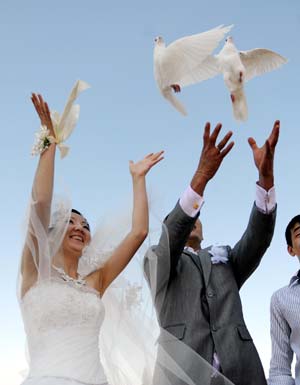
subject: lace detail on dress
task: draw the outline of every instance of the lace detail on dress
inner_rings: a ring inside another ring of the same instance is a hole
[[[82,283],[83,279],[79,277],[80,285],[77,279],[67,279],[67,274],[63,274],[55,269],[59,274],[51,279],[39,282],[29,289],[22,299],[21,306],[25,328],[27,336],[30,359],[30,370],[29,377],[62,377],[75,379],[84,383],[97,384],[105,383],[106,381],[99,354],[99,332],[104,319],[105,312],[103,303],[98,293],[87,285]]]
[[[86,326],[100,329],[104,316],[104,307],[99,296],[91,290],[85,290],[86,285],[80,284],[80,286],[72,280],[68,281],[64,281],[56,279],[55,279],[35,285],[25,295],[22,302],[22,308],[26,330],[29,334],[38,332],[43,332],[55,329],[59,329],[71,326]]]
[[[130,310],[134,308],[140,308],[141,305],[143,301],[142,296],[142,286],[141,286],[137,284],[136,283],[132,284],[128,282],[128,283],[125,289],[125,294],[126,306],[127,310]]]
[[[80,286],[86,285],[86,281],[78,272],[78,278],[76,279],[70,276],[61,268],[57,267],[54,265],[51,266],[60,274],[60,275],[63,280],[67,282],[71,282],[75,284],[75,286],[82,287]]]

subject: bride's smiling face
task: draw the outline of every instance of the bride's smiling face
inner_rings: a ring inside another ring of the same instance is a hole
[[[71,215],[66,233],[63,242],[63,248],[65,252],[71,252],[75,254],[80,256],[82,252],[84,247],[90,242],[91,238],[89,225],[86,219],[82,215],[72,212]]]

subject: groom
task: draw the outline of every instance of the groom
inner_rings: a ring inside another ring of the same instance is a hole
[[[206,185],[215,175],[224,159],[235,144],[229,141],[233,132],[228,132],[222,140],[216,145],[221,128],[221,123],[210,134],[210,124],[206,123],[203,139],[203,147],[198,166],[189,186],[164,222],[162,234],[158,245],[151,247],[146,254],[144,262],[145,273],[151,289],[162,334],[166,331],[189,347],[236,385],[266,385],[265,375],[256,349],[244,321],[239,289],[259,265],[260,261],[272,239],[275,222],[276,210],[273,169],[274,152],[278,140],[280,122],[276,121],[269,137],[260,149],[253,138],[248,139],[259,175],[256,187],[256,197],[247,228],[239,242],[232,249],[228,246],[201,249],[202,231],[198,218]],[[170,340],[161,335],[160,345],[176,362],[179,355],[178,350]],[[213,374],[199,380],[201,384],[206,385],[223,382],[215,381]],[[171,385],[187,383],[170,380]],[[187,365],[186,372],[194,370]],[[154,380],[155,385],[160,383]]]

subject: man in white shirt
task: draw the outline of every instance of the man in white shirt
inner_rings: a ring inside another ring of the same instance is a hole
[[[300,269],[291,279],[288,285],[280,289],[273,294],[271,300],[270,312],[271,316],[271,330],[272,352],[268,384],[271,385],[300,385]],[[300,258],[300,215],[296,215],[289,223],[286,229],[285,235],[286,239],[288,252],[291,256]],[[296,355],[295,380],[292,375],[291,368],[294,355]]]
[[[252,150],[255,164],[258,170],[258,181],[256,185],[256,197],[247,228],[239,242],[232,249],[230,246],[201,248],[202,233],[200,224],[197,220],[203,201],[204,190],[209,180],[213,178],[227,154],[231,151],[234,143],[229,141],[233,132],[228,132],[220,142],[216,144],[221,127],[220,123],[210,134],[210,124],[206,123],[203,139],[203,147],[198,166],[189,186],[164,222],[163,230],[159,243],[147,252],[144,263],[145,273],[151,288],[158,318],[161,328],[183,342],[236,385],[267,385],[260,359],[244,321],[239,293],[239,289],[257,267],[272,239],[275,223],[276,209],[273,168],[274,154],[279,135],[280,121],[276,121],[269,137],[260,149],[252,137],[248,141]],[[166,351],[181,366],[185,365],[168,340],[162,335],[159,340],[162,351]],[[196,383],[203,385],[224,383],[214,374]],[[194,364],[184,369],[191,378],[195,378],[197,371]],[[169,382],[174,385],[187,383],[173,378]],[[154,384],[158,383],[154,378]]]

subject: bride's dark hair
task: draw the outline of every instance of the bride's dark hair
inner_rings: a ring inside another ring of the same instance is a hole
[[[83,217],[84,217],[82,213],[77,210],[73,208],[72,207],[71,212],[72,212],[82,216]]]
[[[90,230],[90,226],[88,222],[82,213],[77,210],[73,208],[72,207],[71,212],[72,212],[81,216],[85,219],[88,227],[89,232]]]

